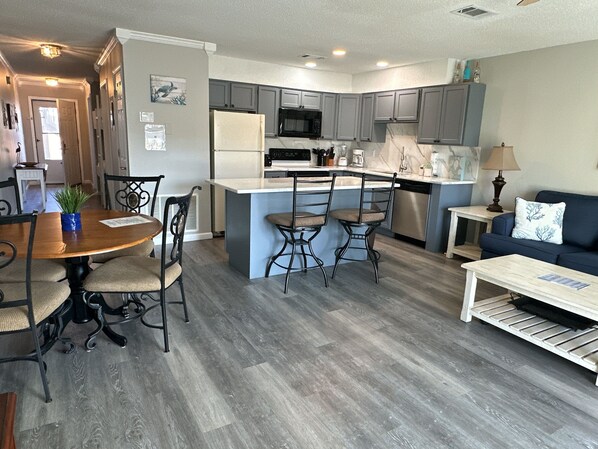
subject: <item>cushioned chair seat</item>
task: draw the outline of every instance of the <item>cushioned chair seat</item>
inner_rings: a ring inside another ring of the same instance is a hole
[[[105,253],[93,255],[91,258],[94,263],[105,263],[109,261],[118,257],[133,256],[149,256],[154,249],[154,245],[153,240],[149,240],[135,246]]]
[[[70,294],[70,289],[67,283],[47,282],[31,282],[33,312],[36,323],[43,321],[62,304],[63,304]],[[30,327],[27,315],[27,306],[0,309],[0,332],[15,331],[26,329]],[[23,281],[22,283],[12,283],[0,284],[0,288],[5,296],[3,303],[18,300],[26,299],[26,285]]]
[[[578,253],[570,253],[559,256],[558,261],[558,265],[593,275],[598,276],[598,252],[582,252]]]
[[[130,292],[152,292],[159,291],[161,287],[160,278],[160,258],[132,256],[126,256],[110,260],[89,274],[86,278],[83,284],[83,288],[88,291],[95,292],[111,293]],[[165,270],[165,288],[169,287],[182,274],[182,268],[177,262]]]
[[[331,216],[338,220],[341,220],[349,222],[358,223],[359,209],[355,208],[356,209],[340,209],[331,211]],[[361,223],[371,223],[379,221],[383,221],[385,217],[384,213],[376,210],[370,209],[364,209],[362,213],[362,219]]]
[[[295,226],[298,227],[304,227],[323,226],[325,223],[325,216],[306,212],[298,212],[296,217]],[[267,220],[275,225],[291,227],[292,223],[292,213],[278,213],[274,214],[270,214],[266,216]]]
[[[522,239],[516,239],[508,236],[486,233],[480,237],[480,246],[486,251],[500,256],[512,254],[517,254],[529,257],[550,263],[556,264],[558,259],[561,254],[582,252],[586,249],[571,245],[557,245],[549,243]]]
[[[66,266],[63,260],[32,260],[31,275],[31,280],[35,282],[57,282],[66,278]],[[0,283],[24,282],[25,278],[26,262],[24,259],[17,259],[0,270]],[[3,258],[0,258],[1,265]]]

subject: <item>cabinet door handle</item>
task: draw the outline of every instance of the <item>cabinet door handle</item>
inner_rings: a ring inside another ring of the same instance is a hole
[[[226,107],[228,107],[228,104],[223,105]]]
[[[231,104],[231,107],[234,108],[235,107],[234,104]]]

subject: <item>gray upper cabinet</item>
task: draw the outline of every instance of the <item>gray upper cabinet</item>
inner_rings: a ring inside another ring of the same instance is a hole
[[[209,82],[209,108],[228,108],[230,104],[230,82],[227,81],[211,80]]]
[[[229,81],[213,80],[209,80],[209,107],[216,109],[226,109],[248,111],[257,111],[257,85],[238,83],[233,83]]]
[[[418,130],[418,143],[427,143],[448,145],[475,146],[479,145],[479,137],[486,85],[475,84],[462,84],[442,86],[422,89],[422,100],[420,110],[420,118]]]
[[[338,94],[338,107],[336,137],[337,140],[356,140],[358,135],[359,125],[359,121],[360,95],[352,94]]]
[[[337,108],[337,95],[325,93],[326,94],[322,94],[322,116],[321,137],[324,139],[329,139],[331,140],[335,138],[336,110]]]
[[[419,103],[420,89],[408,89],[406,90],[402,90],[395,92],[394,113],[393,117],[395,121],[418,121]]]
[[[359,140],[368,142],[372,141],[372,137],[374,122],[374,94],[364,94],[361,98],[361,114],[360,127]]]
[[[376,101],[375,104],[374,121],[392,121],[394,116],[395,92],[393,91],[391,92],[381,92],[376,94],[375,97]]]
[[[422,89],[422,98],[420,110],[420,117],[418,129],[418,143],[426,143],[428,144],[439,143],[440,119],[443,93],[444,87],[432,87]]]
[[[420,89],[407,89],[395,91],[377,93],[375,105],[374,120],[379,122],[402,121],[400,122],[417,121],[418,117],[419,97],[420,93]]]
[[[313,92],[285,89],[281,89],[281,102],[279,106],[289,108],[300,108],[320,110],[322,106],[321,104],[322,94],[317,92]]]
[[[278,118],[280,89],[275,87],[259,86],[258,93],[258,113],[265,115],[265,137],[276,137],[278,132]]]
[[[247,84],[231,83],[231,88],[230,101],[232,110],[233,109],[251,111],[257,111],[257,86],[255,85]]]

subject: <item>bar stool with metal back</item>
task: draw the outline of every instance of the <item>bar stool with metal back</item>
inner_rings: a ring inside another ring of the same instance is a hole
[[[374,268],[376,284],[379,282],[378,262],[380,258],[380,253],[373,249],[371,241],[377,227],[385,221],[388,211],[391,206],[397,173],[393,173],[392,180],[387,178],[373,175],[363,174],[361,183],[359,208],[341,209],[331,211],[331,216],[338,220],[348,235],[346,243],[335,250],[336,258],[332,276],[334,279],[340,260],[347,260],[356,261],[360,259],[344,257],[349,249],[365,250]],[[351,246],[354,240],[363,242],[363,246]]]
[[[308,268],[319,268],[323,275],[326,287],[328,287],[328,280],[323,262],[313,251],[312,242],[321,231],[323,226],[327,224],[336,176],[334,173],[331,178],[301,178],[297,176],[293,177],[292,212],[270,214],[266,216],[267,220],[274,225],[284,238],[284,242],[280,251],[270,258],[266,268],[266,277],[268,277],[273,264],[286,270],[284,291],[285,295],[288,291],[289,276],[291,272],[299,270],[306,272]],[[300,268],[293,268],[297,248],[301,251]],[[288,265],[282,265],[277,259],[289,256]],[[313,267],[307,266],[307,257],[311,257],[317,265]],[[285,252],[289,246],[291,252]]]

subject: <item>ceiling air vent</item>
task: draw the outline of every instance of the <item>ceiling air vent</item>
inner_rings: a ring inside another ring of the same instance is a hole
[[[479,19],[490,16],[496,13],[486,10],[474,5],[468,5],[470,6],[463,7],[456,10],[451,11],[451,13],[473,19]]]
[[[313,60],[323,60],[327,59],[327,57],[319,55],[308,54],[304,54],[300,56],[301,58]]]

